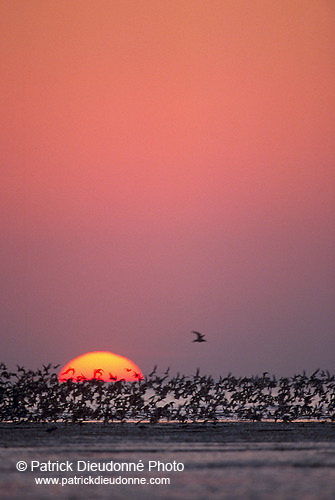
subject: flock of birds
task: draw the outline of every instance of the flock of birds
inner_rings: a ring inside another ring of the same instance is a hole
[[[69,378],[73,378],[77,382],[82,381],[89,380],[89,378],[82,374],[78,375],[75,375],[75,369],[70,367],[66,370],[60,374],[60,381],[64,382]],[[104,374],[104,370],[100,368],[93,370],[93,379],[102,380],[103,374]],[[124,368],[125,372],[133,372],[132,376],[137,380],[143,380],[142,374],[135,371],[130,368]],[[118,377],[110,372],[108,377],[109,381],[117,381]]]
[[[313,419],[327,421],[335,421],[335,378],[327,371],[318,370],[309,377],[304,373],[278,379],[265,371],[262,376],[244,377],[235,377],[230,374],[215,381],[212,376],[202,376],[198,369],[194,376],[177,375],[173,377],[169,377],[169,368],[159,376],[156,366],[145,378],[133,376],[137,379],[134,383],[118,379],[110,372],[110,379],[113,383],[101,381],[102,371],[98,366],[94,372],[94,378],[89,380],[84,377],[74,377],[74,369],[70,368],[60,375],[72,375],[68,378],[59,380],[58,376],[54,371],[59,367],[50,364],[35,372],[17,365],[17,372],[11,372],[0,362],[0,421],[23,422],[65,422],[102,421],[106,423],[116,421],[128,421],[157,423],[161,421],[190,422],[216,422],[222,420],[279,420],[289,422],[300,419]],[[191,331],[195,336],[193,342],[200,343],[206,342],[205,335],[197,331]]]
[[[8,371],[5,365],[0,363],[0,421],[23,422],[71,422],[98,421],[103,422],[124,421],[157,423],[161,421],[185,423],[190,422],[217,422],[223,420],[271,420],[288,422],[300,419],[315,419],[325,421],[335,421],[335,377],[330,375],[328,371],[317,371],[310,376],[305,373],[289,377],[276,378],[265,371],[262,376],[244,377],[234,377],[231,373],[215,381],[212,376],[202,376],[198,370],[194,376],[179,375],[169,376],[169,369],[159,375],[156,367],[143,379],[132,382],[117,380],[113,382],[104,382],[98,378],[78,381],[71,378],[61,382],[54,371],[59,367],[50,364],[36,371],[28,370],[18,365],[16,373]],[[196,337],[195,342],[205,342],[203,335],[195,331]]]

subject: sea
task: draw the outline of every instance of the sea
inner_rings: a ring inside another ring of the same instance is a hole
[[[179,424],[175,423],[110,423],[86,422],[82,424],[50,423],[0,423],[0,498],[4,500],[23,499],[40,500],[58,499],[81,500],[85,499],[144,500],[335,500],[335,422],[258,422],[224,421],[216,423],[203,422]]]

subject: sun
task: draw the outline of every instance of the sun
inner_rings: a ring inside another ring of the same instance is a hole
[[[72,380],[77,381],[96,379],[108,382],[120,380],[131,381],[137,381],[143,379],[143,375],[139,367],[131,360],[123,356],[107,351],[93,351],[81,355],[73,359],[63,366],[58,375],[59,381],[63,382],[71,378]]]

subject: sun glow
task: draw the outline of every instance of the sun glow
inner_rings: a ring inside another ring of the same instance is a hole
[[[59,373],[59,381],[65,381],[69,379],[77,381],[96,379],[108,382],[120,380],[130,381],[134,381],[143,379],[143,375],[139,367],[129,359],[123,356],[107,351],[93,351],[79,356],[73,359],[63,366]]]

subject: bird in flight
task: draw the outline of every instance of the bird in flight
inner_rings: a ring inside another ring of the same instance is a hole
[[[71,370],[73,376],[75,372],[75,369],[74,368],[70,368],[65,371],[66,372],[61,373],[61,375],[65,375],[69,373]]]
[[[192,341],[195,342],[206,342],[206,340],[204,338],[205,335],[196,331],[192,331],[196,336],[196,338]]]

